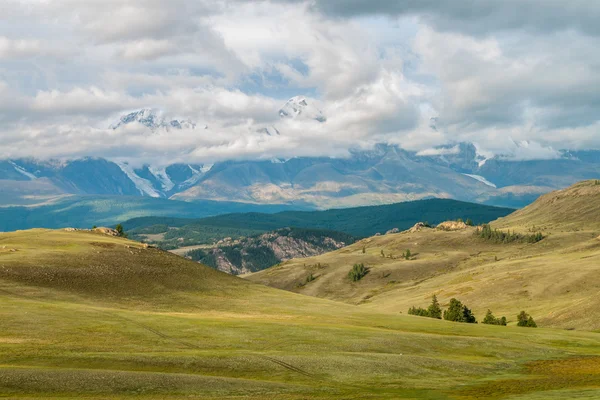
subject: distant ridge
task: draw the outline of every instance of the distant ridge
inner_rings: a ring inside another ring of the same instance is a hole
[[[321,211],[285,211],[274,214],[256,213],[258,212],[229,214],[189,221],[174,220],[170,222],[179,227],[186,225],[217,226],[221,228],[228,228],[249,229],[266,232],[287,227],[322,229],[341,232],[357,237],[366,237],[397,228],[401,230],[408,229],[418,222],[427,222],[435,224],[451,219],[470,219],[476,223],[487,223],[496,219],[512,213],[514,209],[497,207],[448,199],[428,199],[385,205],[369,206]],[[167,223],[170,221],[161,218],[157,219],[147,218],[142,220],[137,219],[125,222],[124,226],[128,229]]]

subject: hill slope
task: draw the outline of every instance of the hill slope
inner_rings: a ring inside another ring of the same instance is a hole
[[[542,196],[532,204],[510,215],[495,222],[494,226],[498,228],[525,229],[534,226],[549,231],[600,230],[600,180],[590,180],[578,183],[565,189],[552,192]]]
[[[452,296],[464,300],[481,319],[488,308],[507,316],[515,315],[522,309],[528,309],[543,326],[596,330],[600,329],[600,300],[596,294],[600,285],[600,242],[592,215],[600,215],[600,193],[592,183],[582,183],[570,189],[546,196],[532,206],[492,224],[526,232],[535,224],[547,237],[536,244],[522,242],[503,243],[487,240],[475,235],[475,227],[452,232],[429,229],[369,238],[343,249],[316,257],[290,261],[279,266],[247,276],[249,280],[313,296],[343,301],[376,311],[405,312],[412,306],[426,306],[434,293],[446,305]],[[353,283],[346,277],[354,263],[364,263],[371,272],[359,282]],[[590,222],[586,223],[578,216],[583,207]],[[413,255],[409,261],[400,257],[408,248]],[[313,282],[303,285],[309,273],[317,277]],[[575,231],[572,226],[587,227],[587,231]],[[541,215],[549,219],[547,225],[540,221]],[[566,221],[566,226],[552,221]]]
[[[491,326],[472,326],[367,311],[347,305],[271,289],[232,277],[164,252],[121,239],[91,233],[37,230],[0,235],[0,392],[7,397],[126,399],[171,399],[189,397],[208,399],[309,399],[346,398],[379,399],[415,398],[448,399],[503,398],[513,395],[531,398],[594,396],[599,394],[600,339],[595,334],[538,329],[533,330]]]

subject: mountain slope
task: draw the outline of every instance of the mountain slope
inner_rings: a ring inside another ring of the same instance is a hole
[[[294,399],[396,399],[400,398],[469,399],[521,395],[544,396],[552,389],[569,398],[598,393],[599,336],[590,333],[459,324],[368,311],[338,303],[283,292],[250,283],[169,254],[125,240],[95,233],[36,230],[0,235],[0,317],[0,391],[4,396],[31,398],[173,399],[192,396],[207,399],[271,398]]]
[[[495,222],[491,226],[520,231],[526,234],[541,230],[546,238],[534,244],[527,241],[499,242],[484,239],[476,235],[476,228],[467,227],[451,232],[426,228],[414,231],[369,238],[337,251],[308,259],[292,260],[277,267],[246,276],[249,280],[313,296],[358,304],[365,309],[404,313],[412,306],[426,306],[432,295],[436,294],[443,305],[456,296],[470,306],[481,319],[488,308],[501,315],[514,315],[523,309],[528,310],[542,326],[594,330],[600,329],[600,300],[596,294],[600,285],[600,249],[599,228],[594,217],[600,213],[600,194],[594,182],[584,182],[569,189],[549,194],[530,207]],[[346,275],[355,263],[363,263],[371,270],[360,282],[352,283]],[[312,273],[317,280],[303,286],[298,286]],[[412,254],[410,260],[403,259],[402,255],[408,249]]]

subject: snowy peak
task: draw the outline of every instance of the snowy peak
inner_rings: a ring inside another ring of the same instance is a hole
[[[317,108],[312,104],[303,96],[296,96],[287,101],[285,105],[278,111],[281,118],[301,118],[315,120],[322,123],[328,119],[323,115],[322,111]]]
[[[130,124],[140,124],[148,128],[152,131],[155,131],[161,129],[169,130],[174,129],[195,129],[196,124],[190,120],[178,120],[174,119],[170,121],[161,116],[155,111],[151,109],[142,109],[122,116],[118,122],[110,126],[111,129],[115,130]]]

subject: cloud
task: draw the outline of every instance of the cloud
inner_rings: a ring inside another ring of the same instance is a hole
[[[458,145],[457,145],[450,148],[431,148],[423,150],[417,152],[417,156],[431,156],[450,155],[454,155],[460,153],[460,149]]]
[[[574,0],[567,2],[551,0],[429,0],[407,1],[371,0],[315,0],[313,6],[325,14],[336,17],[352,17],[374,15],[400,16],[405,15],[416,15],[437,29],[487,35],[491,32],[519,29],[542,33],[573,29],[594,36],[600,35],[600,27],[597,22],[600,18],[600,3],[584,0]],[[280,0],[284,2],[297,2],[294,0]]]
[[[553,159],[557,159],[561,157],[560,152],[550,147],[546,147],[537,142],[529,141],[525,141],[515,142],[511,140],[512,147],[509,153],[501,155],[501,158],[513,161],[536,160]]]
[[[355,0],[259,1],[233,0],[52,0],[7,0],[3,5],[4,19],[0,34],[0,157],[17,156],[54,157],[101,156],[139,162],[203,161],[232,158],[266,158],[305,155],[345,155],[349,148],[367,147],[379,142],[393,143],[423,155],[452,150],[455,142],[474,142],[481,153],[501,155],[509,159],[554,158],[558,149],[600,148],[600,96],[599,5],[589,1],[508,0],[412,1]],[[175,118],[189,118],[210,128],[154,134],[133,127],[119,133],[105,128],[126,112],[147,107],[156,108]],[[301,94],[325,112],[327,123],[279,119],[277,112],[287,98]],[[261,134],[260,129],[273,126],[282,133],[278,137]],[[429,119],[437,118],[434,130]]]

